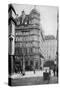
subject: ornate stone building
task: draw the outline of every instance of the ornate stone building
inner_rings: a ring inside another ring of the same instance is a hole
[[[32,10],[29,15],[26,15],[24,11],[22,11],[22,13],[20,17],[16,18],[17,26],[16,24],[15,31],[15,56],[16,54],[15,59],[16,62],[20,62],[21,66],[22,65],[24,61],[25,65],[24,63],[24,67],[26,70],[30,67],[31,70],[36,69],[40,69],[41,63],[41,58],[39,57],[43,57],[40,50],[40,44],[43,40],[42,30],[40,30],[40,14],[35,8],[33,9]],[[24,60],[23,59],[24,57]]]

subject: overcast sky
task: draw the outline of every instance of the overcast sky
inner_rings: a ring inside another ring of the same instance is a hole
[[[49,6],[38,6],[38,5],[35,7],[40,14],[40,23],[44,32],[45,35],[52,35],[56,36],[57,26],[57,7]],[[19,16],[21,15],[21,11],[24,10],[26,14],[29,14],[30,12],[34,7],[34,5],[25,5],[21,4],[23,5],[17,4],[13,4],[14,7],[16,12]]]

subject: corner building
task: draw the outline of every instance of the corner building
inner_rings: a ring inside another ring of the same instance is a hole
[[[41,61],[40,57],[42,56],[43,57],[40,51],[40,43],[44,41],[43,40],[42,30],[40,30],[40,14],[35,8],[33,9],[32,9],[29,15],[28,14],[27,16],[23,10],[21,16],[16,18],[16,21],[17,25],[15,27],[15,64],[16,62],[15,67],[17,68],[21,66],[22,68],[24,62],[24,69],[27,70],[33,70],[40,69]]]

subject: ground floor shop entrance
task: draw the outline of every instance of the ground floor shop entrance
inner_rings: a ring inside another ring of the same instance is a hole
[[[11,68],[10,69],[12,70],[9,70],[13,72],[11,73],[20,73],[21,71],[21,74],[24,70],[24,72],[27,71],[31,71],[40,70],[41,64],[41,59],[39,57],[38,59],[34,57],[36,56],[32,57],[34,56],[31,56],[27,57],[29,56],[27,56],[23,58],[23,56],[16,55],[10,56],[12,55],[9,55],[10,59],[9,57],[9,63],[11,63]]]
[[[40,61],[41,62],[39,58],[39,60],[31,58],[32,57],[26,57],[28,58],[25,57],[23,61],[23,57],[17,56],[15,56],[14,63],[14,71],[15,73],[22,72],[24,68],[24,71],[32,71],[40,69],[40,63],[41,65]]]

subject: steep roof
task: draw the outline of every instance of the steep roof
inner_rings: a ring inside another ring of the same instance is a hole
[[[11,8],[16,15],[16,12],[12,4],[9,4],[8,12],[12,11],[11,10]]]

